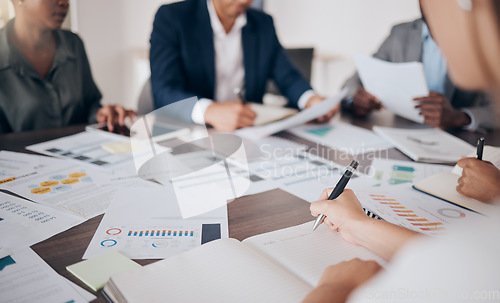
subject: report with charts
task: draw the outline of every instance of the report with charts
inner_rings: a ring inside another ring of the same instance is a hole
[[[327,124],[306,124],[294,127],[288,130],[290,132],[295,135],[313,142],[317,142],[337,150],[353,155],[382,150],[393,147],[393,145],[386,140],[380,137],[373,132],[369,130],[338,121],[334,121]]]
[[[117,251],[132,259],[160,259],[167,258],[199,246],[213,240],[228,237],[228,230],[227,207],[224,206],[198,216],[183,220],[176,200],[174,190],[168,187],[158,185],[150,188],[129,188],[118,192],[114,198],[110,206],[99,225],[83,257],[85,259],[89,259],[110,251]]]
[[[108,206],[115,192],[121,188],[129,186],[143,187],[152,185],[151,183],[138,178],[110,183],[108,179],[101,173],[88,167],[83,167],[70,161],[59,161],[58,165],[53,165],[24,172],[23,175],[8,183],[4,184],[3,188],[35,202],[42,204],[85,219],[89,219],[104,212]]]
[[[386,188],[356,189],[355,193],[362,205],[367,209],[376,214],[388,222],[402,226],[420,233],[431,235],[440,235],[445,234],[452,225],[467,223],[483,216],[476,213],[428,195],[412,189],[411,185],[407,184],[396,187]]]
[[[431,164],[417,163],[410,161],[401,161],[389,159],[374,159],[370,166],[370,171],[368,175],[372,178],[372,186],[376,187],[383,186],[391,186],[405,184],[414,184],[414,183],[441,172],[447,172],[450,170],[450,166],[445,165]]]
[[[217,297],[218,302],[299,302],[316,286],[326,266],[357,258],[364,260],[374,260],[385,266],[384,260],[365,248],[353,245],[344,240],[340,234],[329,230],[325,225],[321,225],[316,231],[312,232],[313,221],[304,224],[248,238],[242,242],[232,239],[222,239],[211,242],[180,255],[145,266],[139,269],[114,275],[103,289],[116,302],[205,302],[207,298]]]
[[[136,169],[134,161],[134,156],[137,158],[141,153],[148,154],[149,148],[140,144],[137,140],[132,144],[129,138],[117,136],[108,136],[95,132],[86,131],[81,133],[25,147],[29,150],[47,155],[69,160],[76,161],[80,164],[88,165],[93,168],[113,175],[116,178],[128,177],[137,175]],[[167,149],[155,144],[159,152]]]
[[[83,222],[84,219],[69,214],[56,209],[39,204],[7,194],[0,191],[0,259],[22,248],[28,247],[42,241]]]
[[[0,259],[0,302],[18,303],[31,302],[47,303],[60,302],[71,302],[76,303],[89,302],[97,298],[96,297],[58,274],[33,251],[29,248],[25,248],[7,257]]]

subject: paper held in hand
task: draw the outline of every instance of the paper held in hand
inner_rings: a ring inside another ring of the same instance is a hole
[[[261,126],[250,127],[242,129],[236,131],[235,134],[249,139],[260,139],[295,126],[303,124],[326,114],[338,104],[347,95],[347,91],[345,88],[337,95],[327,99],[312,107],[305,109],[298,113],[288,118],[276,122]]]
[[[367,56],[361,55],[355,55],[354,60],[361,80],[366,91],[378,98],[384,106],[396,114],[407,119],[420,123],[424,123],[424,117],[420,115],[420,111],[414,107],[416,104],[412,98],[427,96],[429,93],[422,63],[418,62],[396,63],[388,62]]]

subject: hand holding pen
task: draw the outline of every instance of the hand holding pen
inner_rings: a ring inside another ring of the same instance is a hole
[[[359,163],[358,161],[353,160],[349,166],[346,169],[344,173],[331,193],[328,198],[328,200],[333,200],[339,197],[342,193],[357,167],[358,167]],[[314,223],[313,227],[313,231],[323,222],[326,216],[324,214],[320,214]]]

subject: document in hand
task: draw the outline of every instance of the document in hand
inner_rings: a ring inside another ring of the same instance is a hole
[[[307,108],[292,116],[282,120],[264,125],[245,128],[236,131],[235,134],[249,139],[260,139],[295,126],[303,124],[326,114],[338,104],[347,95],[347,91],[345,88],[337,95],[327,99],[314,106]]]
[[[457,192],[456,187],[458,184],[458,180],[461,176],[463,169],[456,165],[451,172],[444,172],[433,175],[419,182],[415,183],[413,187],[418,190],[436,197],[461,206],[486,215],[492,211],[496,207],[465,196]],[[497,168],[500,168],[500,148],[489,146],[485,146],[483,156],[483,160],[492,162]],[[472,152],[468,157],[475,157],[475,152]]]
[[[250,103],[250,107],[257,115],[254,121],[254,126],[258,126],[267,124],[273,122],[292,116],[298,112],[296,109],[276,106],[272,106],[255,103]]]
[[[311,231],[312,221],[298,226],[252,237],[240,242],[234,239],[223,239],[211,242],[181,255],[157,262],[132,271],[114,275],[105,287],[105,292],[117,302],[205,302],[207,298],[220,302],[299,302],[316,286],[325,268],[329,265],[356,258],[367,260],[372,259],[384,264],[381,258],[364,248],[347,243],[339,233],[333,233],[323,224],[314,233]]]
[[[354,60],[361,80],[365,89],[371,94],[377,97],[383,104],[387,108],[396,114],[407,119],[420,123],[424,123],[424,117],[419,114],[419,110],[414,108],[415,104],[413,98],[426,96],[429,94],[422,63],[418,62],[394,63],[381,60],[372,57],[361,55],[355,55]]]
[[[474,151],[474,147],[466,142],[442,130],[434,128],[416,129],[403,129],[374,126],[373,131],[392,143],[402,152],[415,161],[434,163],[456,163],[461,157]]]

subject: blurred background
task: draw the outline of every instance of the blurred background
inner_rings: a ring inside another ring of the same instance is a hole
[[[318,93],[328,96],[337,93],[347,77],[353,73],[354,67],[351,57],[353,53],[371,54],[376,50],[389,33],[391,27],[395,24],[420,18],[419,0],[257,0],[254,4],[273,16],[279,39],[285,48],[314,48],[314,55],[312,63],[311,84]],[[145,82],[150,76],[148,55],[149,51],[149,39],[155,14],[160,5],[177,1],[151,0],[70,0],[70,14],[67,18],[64,27],[78,33],[85,43],[94,78],[103,95],[103,104],[121,104],[126,107],[136,109],[139,95]],[[7,21],[14,16],[11,0],[0,0],[0,27],[4,26]]]

